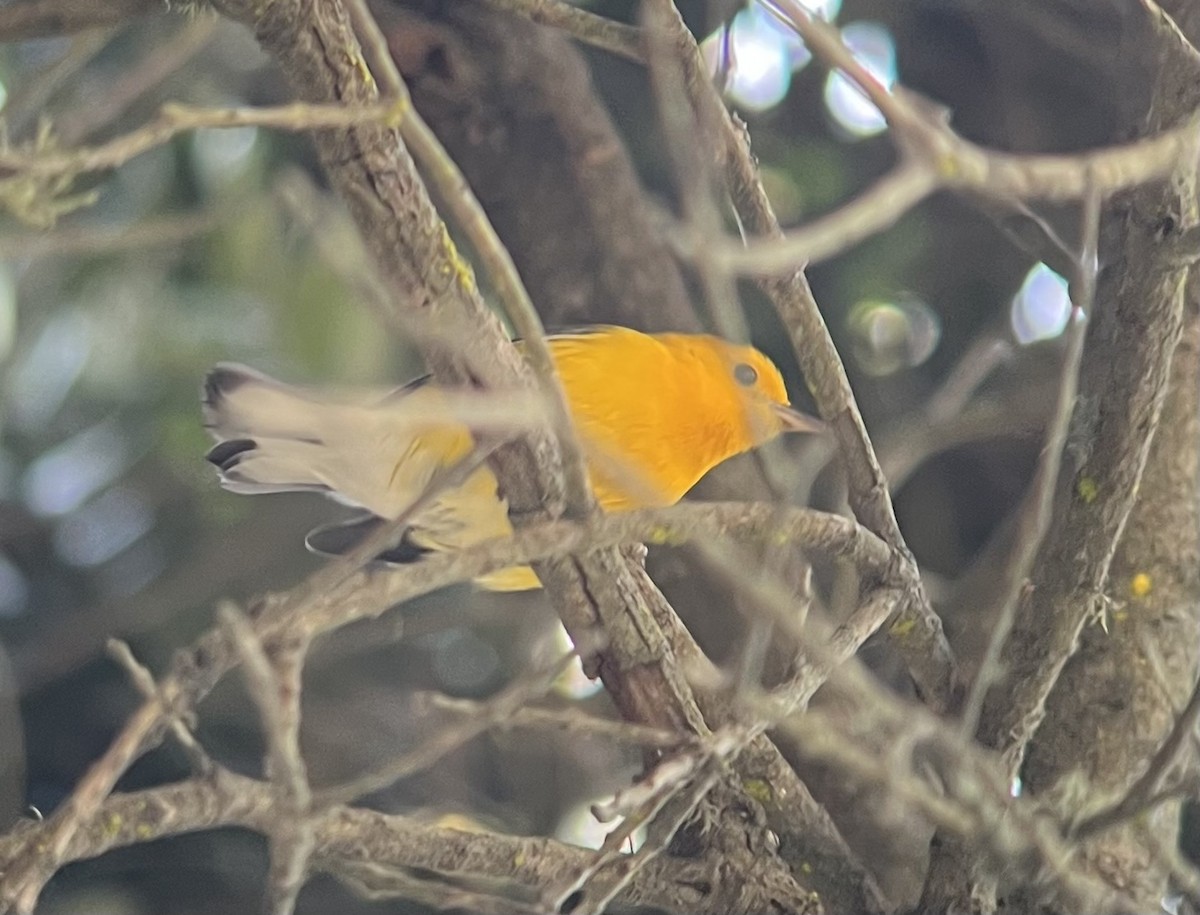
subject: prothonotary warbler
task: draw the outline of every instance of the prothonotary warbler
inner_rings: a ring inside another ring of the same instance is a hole
[[[547,338],[588,465],[590,479],[601,508],[607,512],[674,504],[711,468],[786,431],[817,431],[821,423],[791,408],[779,369],[760,351],[703,334],[647,334],[621,327],[599,326]],[[203,389],[204,422],[218,443],[208,454],[226,489],[246,494],[314,489],[366,510],[369,515],[313,531],[307,543],[318,552],[341,552],[370,525],[396,517],[423,493],[436,472],[463,459],[474,447],[470,428],[445,409],[447,390],[421,380],[391,391],[339,399],[286,385],[242,366],[221,364],[208,374]],[[410,520],[401,545],[383,558],[414,562],[425,552],[454,550],[512,532],[506,508],[491,469],[484,463],[459,487],[442,492]],[[502,570],[477,582],[492,590],[522,590],[540,586],[534,572],[527,567]]]

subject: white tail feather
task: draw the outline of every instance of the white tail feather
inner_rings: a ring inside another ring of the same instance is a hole
[[[209,373],[203,387],[204,423],[218,442],[207,458],[220,469],[222,485],[231,491],[251,494],[303,490],[322,490],[348,504],[363,507],[382,517],[391,517],[414,499],[435,471],[439,457],[436,451],[418,454],[415,441],[420,427],[404,420],[410,409],[407,397],[388,397],[385,391],[362,391],[359,396],[336,399],[288,385],[238,364],[220,364]]]
[[[246,436],[259,438],[318,439],[327,406],[315,395],[285,384],[242,365],[223,363],[217,365],[205,379],[202,402],[205,424],[219,441]]]

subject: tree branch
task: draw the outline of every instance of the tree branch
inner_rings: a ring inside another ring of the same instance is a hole
[[[1186,157],[1168,184],[1137,189],[1101,232],[1100,274],[1082,362],[1078,394],[1067,441],[1067,460],[1050,530],[1019,604],[1012,632],[1000,656],[1004,678],[986,695],[977,739],[1001,753],[1010,778],[1022,770],[1027,790],[1054,797],[1080,768],[1102,784],[1113,778],[1124,782],[1132,768],[1130,734],[1151,732],[1145,705],[1131,702],[1127,718],[1116,725],[1100,697],[1115,694],[1137,697],[1141,691],[1129,679],[1145,662],[1128,656],[1135,641],[1086,629],[1087,621],[1105,617],[1122,596],[1113,575],[1119,548],[1138,556],[1144,537],[1169,539],[1144,559],[1169,568],[1198,552],[1191,538],[1197,523],[1175,515],[1196,511],[1196,474],[1177,466],[1180,451],[1195,461],[1195,444],[1164,444],[1157,471],[1147,471],[1151,450],[1160,436],[1195,435],[1195,358],[1174,359],[1187,314],[1196,314],[1187,292],[1187,273],[1165,253],[1162,242],[1198,223],[1196,162]],[[1200,101],[1196,88],[1200,64],[1190,46],[1163,45],[1148,130],[1168,129],[1192,117]],[[932,912],[955,911],[973,899],[994,899],[995,883],[972,869],[968,853],[951,843],[936,846],[923,902]],[[1134,887],[1128,877],[1113,875],[1111,861],[1141,859],[1140,851],[1098,857],[1093,867],[1136,894],[1142,908],[1164,889],[1149,867],[1135,867],[1147,882]],[[1072,664],[1071,683],[1059,682],[1082,637],[1102,661],[1103,674],[1082,674],[1090,660]],[[1133,541],[1125,528],[1139,505],[1150,515]],[[1179,409],[1165,429],[1158,425],[1168,393]],[[1095,737],[1104,732],[1123,747],[1109,763],[1109,741]],[[1195,659],[1180,664],[1188,683],[1195,680]],[[1192,645],[1192,620],[1175,643]],[[1161,497],[1148,495],[1160,486],[1167,487]],[[1052,709],[1054,725],[1042,726]]]
[[[895,518],[888,490],[842,363],[803,273],[797,268],[784,277],[763,280],[761,286],[775,306],[789,332],[798,361],[821,414],[838,443],[849,484],[849,504],[860,521],[903,555],[910,570],[908,595],[888,632],[927,702],[939,710],[950,708],[954,686],[954,662],[939,619],[933,612]],[[707,77],[696,42],[676,12],[671,37],[685,69],[689,92],[702,121],[716,124],[726,183],[741,221],[753,235],[777,237],[782,233],[770,202],[761,183],[744,126],[739,125],[725,107]]]
[[[566,36],[480,2],[404,3],[379,0],[371,5],[419,109],[463,171],[509,251],[544,321],[558,327],[589,323],[614,323],[654,331],[697,331],[701,329],[675,257],[661,231],[662,215],[641,183],[615,124],[593,85],[587,62]]]
[[[393,897],[389,873],[431,872],[447,882],[490,879],[490,895],[529,903],[566,873],[587,867],[596,853],[550,840],[468,832],[422,824],[408,817],[334,805],[313,818],[313,866],[342,878],[353,876],[355,887]],[[88,823],[73,837],[66,853],[70,861],[92,858],[117,848],[206,829],[240,827],[269,835],[283,800],[279,790],[271,784],[217,769],[211,778],[199,778],[149,790],[111,796]],[[706,867],[675,860],[650,860],[616,898],[620,905],[718,913],[695,888]],[[48,839],[49,825],[30,822],[14,834],[0,837],[0,859],[11,860]]]
[[[418,563],[384,575],[372,570],[323,569],[289,593],[268,596],[255,604],[251,613],[256,638],[269,645],[300,638],[310,639],[357,620],[377,616],[389,608],[439,588],[502,568],[638,540],[663,543],[682,542],[694,536],[716,537],[736,530],[771,537],[779,536],[860,556],[875,573],[886,577],[894,567],[891,551],[875,537],[847,519],[796,508],[782,513],[773,506],[685,503],[674,507],[600,517],[587,524],[566,521],[540,524],[517,532],[510,538],[493,541],[456,553],[433,555]],[[30,912],[43,884],[63,860],[74,835],[91,821],[118,778],[140,754],[159,741],[169,724],[199,701],[239,659],[236,651],[221,628],[203,635],[190,651],[181,653],[155,695],[133,714],[106,754],[89,771],[68,800],[46,824],[47,837],[35,853],[10,864],[0,882],[0,900]],[[801,804],[808,795],[766,740],[752,747],[743,763],[757,772],[768,766],[778,785],[794,781],[794,790],[780,793],[778,803]]]
[[[269,780],[278,787],[280,796],[273,823],[268,832],[270,861],[267,908],[270,915],[291,915],[308,874],[308,868],[315,841],[311,812],[313,797],[299,744],[302,665],[308,649],[308,639],[303,637],[276,644],[271,659],[249,622],[236,607],[227,604],[220,612],[221,623],[240,660],[250,695],[259,712],[267,746],[264,770]]]

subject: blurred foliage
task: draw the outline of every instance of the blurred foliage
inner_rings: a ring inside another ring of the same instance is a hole
[[[154,671],[213,620],[214,601],[289,586],[318,565],[301,547],[304,530],[339,509],[305,495],[244,499],[220,491],[206,463],[195,394],[212,362],[233,359],[303,382],[396,384],[420,371],[409,348],[389,336],[354,291],[354,230],[326,189],[304,138],[245,129],[189,135],[72,189],[96,194],[95,205],[65,215],[41,236],[8,220],[0,226],[0,640],[13,662],[27,747],[27,804],[52,809],[105,746],[137,698],[102,652],[108,635],[124,638]],[[846,1],[839,21],[877,20],[896,37],[901,81],[952,107],[955,122],[970,138],[1011,149],[1068,150],[1109,141],[1119,134],[1141,86],[1136,54],[1119,66],[1106,51],[1126,40],[1134,4],[1108,3],[1082,26],[1065,2],[1030,0],[987,9],[976,3]],[[417,603],[395,617],[353,627],[320,645],[309,672],[304,749],[318,784],[348,776],[413,744],[432,723],[415,714],[408,696],[414,686],[483,697],[556,644],[555,622],[541,595],[485,596],[460,587]],[[863,300],[918,302],[938,328],[937,344],[921,362],[881,374],[860,362],[847,365],[868,422],[883,438],[921,429],[930,422],[923,408],[974,341],[987,334],[1008,338],[1008,306],[1031,262],[961,201],[938,198],[901,220],[893,230],[811,270],[812,283],[843,354],[864,353],[849,316]],[[10,136],[17,142],[35,135],[42,117],[75,142],[97,142],[143,122],[166,99],[204,106],[285,102],[279,81],[247,33],[221,22],[201,51],[137,93],[126,81],[155,52],[197,24],[163,14],[101,38],[38,41],[0,48]],[[470,815],[492,828],[552,833],[573,806],[613,790],[631,775],[637,758],[624,749],[542,735],[496,734],[374,799],[385,809]],[[49,886],[46,913],[255,912],[266,860],[258,839],[230,834],[179,838],[71,867]],[[1038,445],[1027,423],[932,455],[897,493],[898,512],[921,564],[951,582],[968,571],[1021,495]],[[748,120],[769,188],[786,222],[794,224],[829,211],[879,177],[894,161],[886,135],[852,142],[832,129],[822,103],[823,73],[812,65],[796,74],[784,104]],[[629,64],[589,50],[595,77],[652,193],[667,198],[669,184],[642,72]],[[233,768],[257,772],[260,745],[253,715],[234,676],[204,704],[200,738]],[[1017,353],[984,386],[1001,404],[1046,399],[1059,344],[1052,342]],[[747,285],[743,291],[756,342],[783,364],[799,400],[802,384],[771,310]],[[408,911],[402,907],[351,902],[331,880],[317,880],[304,891],[301,911]],[[148,784],[184,773],[182,757],[167,747],[139,763],[122,785]],[[668,594],[688,574],[685,554],[653,557]],[[730,656],[729,627],[700,625],[715,656]],[[694,28],[723,17],[699,2],[683,4]],[[92,115],[123,92],[131,96],[101,124]],[[634,5],[612,1],[593,8],[628,20]],[[827,479],[817,498],[837,505],[837,486]],[[1046,214],[1072,235],[1070,212]]]

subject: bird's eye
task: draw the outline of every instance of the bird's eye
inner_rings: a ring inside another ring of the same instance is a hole
[[[758,381],[758,372],[754,367],[746,363],[739,363],[734,368],[734,375],[735,379],[740,385],[748,387],[752,386]]]

